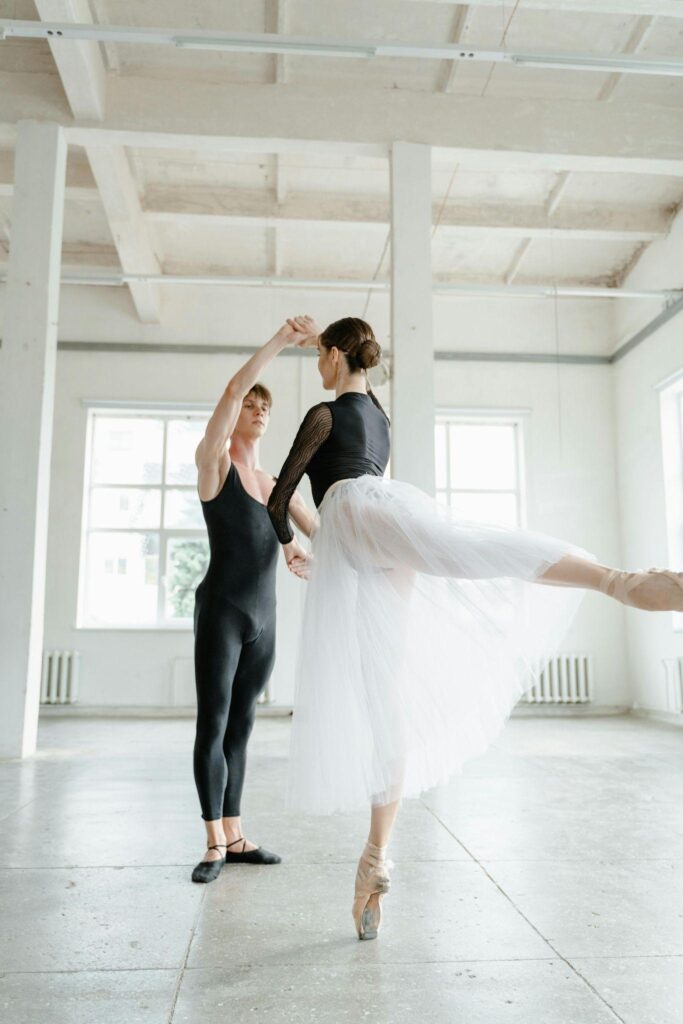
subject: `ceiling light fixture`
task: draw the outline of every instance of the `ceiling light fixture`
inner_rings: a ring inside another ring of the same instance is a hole
[[[533,67],[551,70],[575,70],[596,72],[681,77],[683,73],[683,59],[665,58],[646,59],[636,56],[600,56],[588,53],[532,53],[468,48],[451,44],[401,43],[320,39],[265,33],[259,34],[202,32],[182,33],[175,29],[143,28],[89,24],[9,20],[0,20],[0,41],[15,38],[38,38],[50,41],[86,40],[134,45],[165,45],[183,49],[343,58],[369,58],[376,57],[512,64],[519,67]]]

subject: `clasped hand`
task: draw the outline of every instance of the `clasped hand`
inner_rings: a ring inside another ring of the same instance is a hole
[[[294,539],[283,546],[283,550],[288,569],[295,575],[304,580],[308,580],[310,576],[312,566],[313,556],[305,550],[297,540]]]

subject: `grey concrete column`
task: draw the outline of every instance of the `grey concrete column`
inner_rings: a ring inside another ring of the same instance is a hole
[[[0,718],[0,757],[22,757],[35,752],[38,717],[43,638],[48,512],[65,174],[67,146],[59,125],[19,122],[15,158],[15,180],[2,345],[0,349],[0,680],[2,711]]]
[[[431,232],[432,224],[431,151],[428,145],[397,142],[392,145],[391,169],[391,268],[392,410],[392,473],[394,477],[410,482],[433,495],[435,486],[434,465],[434,352],[432,322]]]

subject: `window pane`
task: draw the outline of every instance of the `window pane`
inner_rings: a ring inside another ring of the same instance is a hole
[[[163,452],[163,423],[159,420],[144,418],[95,416],[92,444],[92,483],[152,484],[161,482],[161,468]]]
[[[159,543],[157,534],[143,533],[118,533],[96,532],[89,535],[87,544],[86,615],[88,625],[155,625],[157,618],[158,570]]]
[[[89,527],[94,528],[128,528],[132,527],[159,528],[160,522],[161,494],[159,490],[141,490],[129,488],[116,488],[96,487],[92,489]]]
[[[514,489],[516,485],[515,427],[510,425],[451,424],[450,429],[450,449],[451,487],[467,489]]]
[[[194,606],[194,594],[197,586],[205,574],[209,560],[209,547],[207,539],[179,539],[169,540],[167,548],[166,587],[166,616],[171,619],[186,619],[192,617]]]
[[[437,490],[441,490],[447,487],[447,449],[446,442],[448,425],[442,423],[435,426],[435,478]]]
[[[180,484],[196,484],[197,472],[195,464],[195,451],[204,434],[207,420],[169,420],[167,430],[167,449],[166,482]]]
[[[465,494],[451,493],[451,506],[458,517],[475,522],[488,523],[514,527],[518,526],[517,505],[516,496],[512,494]]]
[[[204,521],[198,496],[195,490],[184,490],[168,489],[165,496],[164,523],[165,528],[190,528],[195,529],[204,527]]]

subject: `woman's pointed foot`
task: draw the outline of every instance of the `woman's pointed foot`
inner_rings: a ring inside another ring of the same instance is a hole
[[[605,574],[599,588],[602,592],[626,605],[649,611],[683,611],[683,574],[661,569],[653,568],[646,571],[628,572],[615,569]]]
[[[383,896],[389,891],[390,885],[389,871],[392,865],[385,857],[386,847],[378,847],[368,842],[359,861],[356,876],[352,912],[359,940],[375,939],[381,926],[382,910],[381,904]]]
[[[219,855],[209,860],[203,860],[196,865],[192,873],[192,881],[198,883],[208,883],[216,879],[221,872],[224,862],[224,856],[220,851],[226,848],[224,844],[217,844],[208,847],[207,853],[213,850],[217,851]]]

